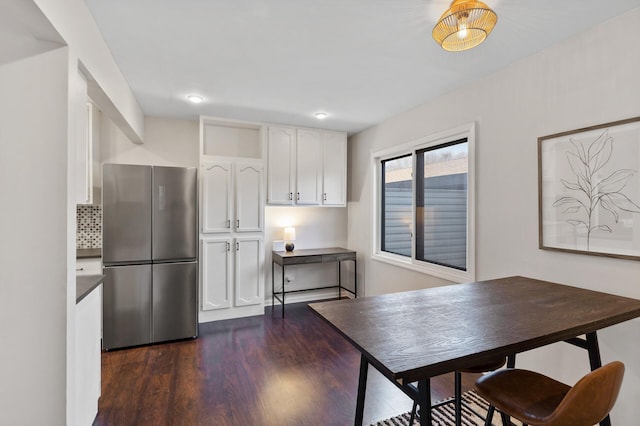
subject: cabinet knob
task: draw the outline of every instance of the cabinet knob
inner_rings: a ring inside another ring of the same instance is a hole
[[[327,194],[325,193],[323,193],[323,200],[326,201],[327,199]]]
[[[238,218],[237,220],[236,223],[237,221],[236,227],[239,228],[240,226],[240,221]]]
[[[291,191],[289,194],[289,200],[293,200],[293,194]]]
[[[297,192],[297,200],[300,200],[300,192]]]

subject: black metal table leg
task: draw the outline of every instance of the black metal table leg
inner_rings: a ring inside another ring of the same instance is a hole
[[[285,266],[283,263],[282,268],[282,314],[282,318],[284,318],[285,314]]]
[[[354,297],[357,298],[357,261],[354,257],[353,263],[354,261]]]
[[[362,426],[363,422],[364,406],[366,389],[368,370],[368,362],[365,356],[361,354],[361,359],[360,368],[358,389],[357,398],[356,413],[354,425],[357,426]]]
[[[275,300],[275,292],[274,277],[275,263],[276,262],[272,261],[272,313],[273,315]]]
[[[586,340],[589,357],[591,371],[601,367],[602,365],[601,357],[599,349],[599,345],[597,336],[596,332],[586,334]],[[611,422],[609,414],[600,422],[600,426],[611,426]]]
[[[342,292],[341,279],[341,261],[339,261],[337,262],[338,268],[338,299],[342,298],[341,297]]]
[[[516,354],[512,354],[514,355],[509,355],[507,358],[507,368],[515,368],[516,356]]]
[[[588,351],[588,353],[591,371],[601,367],[602,363],[599,348],[597,333],[594,331],[586,334],[586,339],[584,339],[577,337],[566,339],[565,342],[584,349]],[[600,422],[600,426],[611,426],[610,416],[608,415]]]
[[[420,380],[418,383],[418,404],[420,408],[420,426],[431,426],[432,424],[431,406],[430,385],[430,378],[425,380]]]

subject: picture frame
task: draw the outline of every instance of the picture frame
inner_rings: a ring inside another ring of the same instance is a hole
[[[538,138],[538,189],[539,249],[636,260],[640,260],[640,117],[627,119],[550,135]]]

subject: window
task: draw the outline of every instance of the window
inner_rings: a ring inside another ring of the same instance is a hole
[[[454,281],[471,281],[475,280],[474,261],[474,231],[473,227],[474,209],[473,173],[474,125],[468,126],[415,141],[374,154],[375,185],[374,232],[375,237],[373,258]]]
[[[416,230],[416,259],[466,271],[467,209],[468,145],[467,138],[450,143],[416,151]]]
[[[402,157],[381,161],[383,183],[382,184],[383,190],[381,196],[382,203],[381,216],[382,231],[381,236],[381,249],[387,252],[409,257],[411,256],[412,228],[412,198],[413,194],[412,181],[412,155],[406,155]]]

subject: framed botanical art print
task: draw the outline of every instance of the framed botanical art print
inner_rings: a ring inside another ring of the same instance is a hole
[[[640,260],[640,117],[637,117],[538,138],[539,246],[542,249]]]

